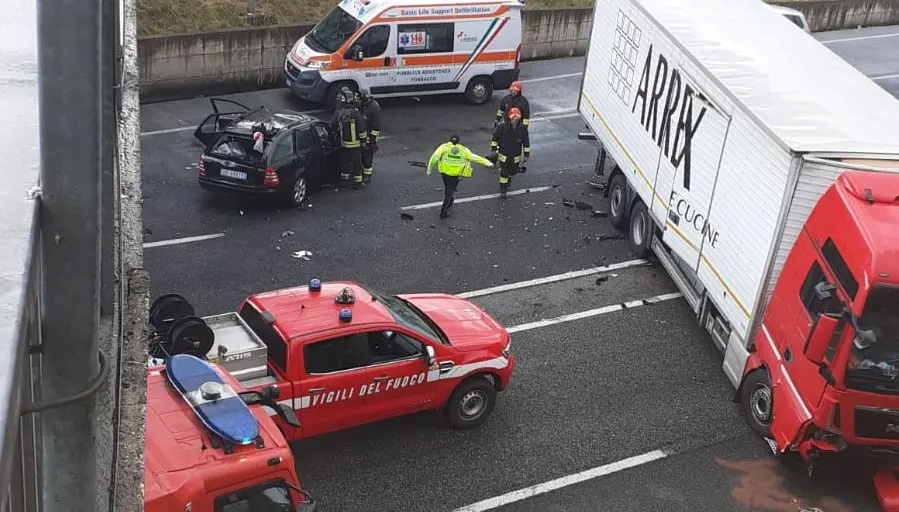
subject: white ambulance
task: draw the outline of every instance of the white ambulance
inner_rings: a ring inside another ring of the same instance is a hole
[[[521,11],[524,4],[522,0],[466,0],[451,2],[420,0],[343,0],[307,34],[298,40],[286,58],[283,72],[286,85],[301,99],[333,106],[339,89],[346,84],[355,90],[366,88],[376,97],[391,97],[462,93],[474,104],[484,104],[491,98],[494,89],[505,89],[518,78],[521,40]]]

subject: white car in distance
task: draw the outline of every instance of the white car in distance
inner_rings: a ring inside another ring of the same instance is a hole
[[[769,7],[782,15],[798,27],[807,33],[811,33],[809,26],[805,17],[802,12],[798,11],[798,10],[782,6],[768,4]]]

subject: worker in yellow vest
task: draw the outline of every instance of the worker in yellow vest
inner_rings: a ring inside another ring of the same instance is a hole
[[[441,145],[435,150],[428,163],[426,175],[430,176],[432,169],[436,166],[444,181],[444,198],[440,213],[441,220],[449,217],[449,208],[453,205],[455,192],[458,186],[460,178],[470,178],[472,173],[471,161],[487,167],[494,167],[493,162],[472,152],[466,147],[460,144],[460,139],[458,135],[453,135],[448,142]]]

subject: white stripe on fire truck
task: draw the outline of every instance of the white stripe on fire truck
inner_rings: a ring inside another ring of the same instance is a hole
[[[456,379],[460,379],[477,370],[484,369],[502,369],[508,366],[508,360],[503,357],[498,357],[492,359],[453,367],[451,370],[441,375],[439,370],[429,370],[427,373],[427,382],[432,382],[437,380]],[[311,404],[311,396],[307,395],[294,399],[289,399],[279,400],[278,403],[299,410],[309,408]],[[269,416],[274,416],[277,414],[273,409],[263,406]]]

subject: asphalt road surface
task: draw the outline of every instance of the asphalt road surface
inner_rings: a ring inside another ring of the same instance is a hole
[[[392,293],[434,291],[459,293],[609,265],[586,277],[549,282],[474,298],[511,329],[519,366],[488,424],[472,432],[450,432],[431,413],[393,420],[295,443],[299,475],[325,511],[433,511],[472,510],[546,511],[647,510],[684,511],[797,511],[810,506],[828,512],[878,510],[870,480],[853,469],[809,479],[801,469],[773,461],[766,446],[750,433],[732,399],[733,390],[721,370],[721,359],[660,266],[633,261],[626,244],[604,219],[562,204],[565,199],[582,201],[601,211],[606,205],[585,182],[590,176],[596,148],[575,138],[584,125],[574,110],[583,58],[524,63],[522,79],[533,110],[531,162],[527,173],[514,179],[515,195],[505,203],[488,196],[498,191],[495,172],[481,168],[459,189],[452,219],[437,219],[441,182],[436,173],[428,178],[408,161],[425,161],[434,147],[456,132],[475,152],[488,153],[489,127],[500,95],[489,106],[473,107],[458,98],[384,100],[385,129],[373,182],[365,191],[324,189],[304,209],[277,211],[203,193],[196,183],[196,164],[200,151],[190,131],[210,110],[204,98],[144,106],[142,111],[145,256],[155,295],[174,291],[186,295],[204,316],[231,310],[249,293],[306,283],[310,278],[358,280]],[[899,26],[826,33],[816,36],[894,95],[899,95]],[[293,100],[284,89],[229,96],[248,105],[316,109]],[[301,249],[313,252],[308,262],[290,256]],[[415,218],[401,219],[402,210]]]

